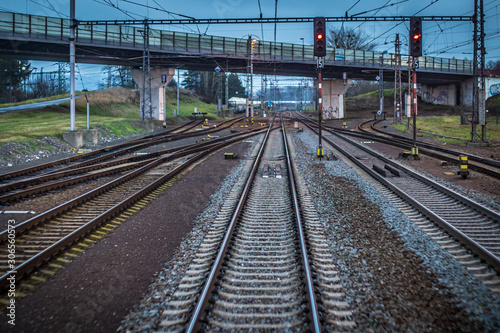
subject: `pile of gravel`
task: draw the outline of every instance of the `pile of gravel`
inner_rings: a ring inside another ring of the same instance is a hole
[[[24,164],[41,160],[51,156],[71,152],[71,146],[65,142],[54,137],[42,137],[44,138],[34,140],[29,142],[9,142],[0,144],[0,166],[5,167],[10,167],[14,165]]]
[[[357,167],[343,161],[318,161],[314,156],[318,140],[308,132],[292,135],[300,172],[306,180],[311,194],[317,199],[316,206],[321,220],[331,240],[332,251],[337,254],[337,262],[359,330],[370,329],[382,331],[497,331],[500,327],[500,313],[499,298],[474,277],[446,251],[434,242],[395,207],[364,178],[356,173]]]
[[[0,173],[9,172],[9,168],[14,166],[27,167],[38,163],[45,162],[70,156],[73,154],[72,149],[73,147],[63,140],[56,137],[44,137],[40,139],[35,139],[28,142],[9,142],[0,144],[0,167],[9,167],[4,170],[0,170]],[[98,126],[98,144],[93,144],[88,141],[84,141],[84,146],[81,148],[90,149],[96,149],[121,142],[138,138],[151,134],[151,131],[136,134],[122,136],[114,134],[109,128]]]

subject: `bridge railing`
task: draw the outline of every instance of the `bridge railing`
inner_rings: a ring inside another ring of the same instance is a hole
[[[248,57],[252,51],[254,61],[302,62],[312,64],[316,62],[312,46],[297,44],[256,41],[252,46],[249,39],[243,39],[203,35],[153,29],[149,29],[149,43],[151,51],[175,53],[176,54],[233,57]],[[26,38],[32,40],[41,40],[66,42],[69,37],[70,20],[64,19],[4,12],[0,12],[0,34],[18,38]],[[88,25],[78,25],[76,33],[77,45],[100,45],[108,47],[115,47],[140,49],[144,47],[145,27],[114,25],[115,24],[99,25],[90,24]],[[369,67],[380,68],[381,64],[385,68],[394,68],[396,61],[395,54],[356,50],[347,50],[328,47],[325,59],[326,65]],[[419,57],[420,71],[428,71],[449,73],[472,74],[472,61],[464,60],[429,57]],[[408,67],[408,56],[401,55],[401,66],[403,70]]]

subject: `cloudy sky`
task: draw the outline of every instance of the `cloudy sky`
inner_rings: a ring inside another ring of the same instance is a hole
[[[267,18],[275,17],[275,7],[278,17],[313,17],[317,16],[334,17],[349,15],[370,16],[472,16],[474,7],[474,0],[354,0],[350,1],[302,0],[173,0],[76,0],[76,19],[81,20],[144,19],[158,19],[192,17],[200,19],[207,18],[256,18],[260,16]],[[472,41],[473,26],[471,22],[432,22],[424,21],[424,53],[428,56],[463,59],[472,59],[473,46]],[[245,38],[249,35],[268,41],[274,41],[274,24],[251,24],[213,25],[193,25],[155,26],[160,29],[239,38]],[[363,30],[373,38],[378,51],[393,52],[395,34],[400,33],[403,43],[408,33],[408,23],[398,22],[356,22],[358,23],[342,23],[347,26]],[[65,18],[69,18],[69,0],[19,0],[0,3],[0,11],[11,11],[30,14]],[[486,19],[485,27],[486,37],[487,60],[500,60],[500,0],[484,0]],[[276,41],[301,44],[303,38],[306,45],[312,43],[312,23],[284,23],[277,25]],[[79,67],[89,86],[94,84],[91,80],[100,73],[100,67],[80,64]],[[330,27],[338,27],[341,23],[326,23]]]

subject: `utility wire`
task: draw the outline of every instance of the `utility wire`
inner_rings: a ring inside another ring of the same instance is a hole
[[[59,15],[60,18],[62,18],[61,14],[63,15],[65,15],[61,13],[55,9],[55,8],[50,1],[51,0],[46,0],[47,2],[53,10],[55,12]]]
[[[400,25],[404,23],[404,21],[402,21],[400,22],[376,37],[373,39],[377,39],[381,37],[387,33],[394,29]],[[421,12],[434,4],[440,0],[432,0],[430,4],[421,9],[414,14],[412,15],[414,16],[420,13]]]
[[[63,16],[68,17],[68,15],[66,15],[55,10],[53,6],[51,4],[52,8],[43,4],[40,3],[33,0],[29,0],[34,3],[51,11],[54,11],[61,19],[62,17]]]
[[[116,6],[109,0],[101,0],[103,1],[96,0],[92,0],[97,3],[106,5],[118,10],[123,13],[127,16],[135,20],[137,20],[138,19],[127,12],[128,11],[123,10],[117,6]]]
[[[260,15],[261,20],[263,16],[261,6],[260,0],[258,0],[258,4]],[[263,24],[261,21],[261,39],[264,40],[265,40],[264,35]]]
[[[142,7],[147,7],[145,8],[150,9],[166,13],[173,16],[177,16],[193,20],[196,18],[189,16],[173,12],[167,10],[155,0],[153,0],[158,7],[153,7],[148,4],[145,5],[143,4],[128,0],[121,0],[121,1]],[[198,25],[196,25],[197,27],[197,31],[193,30],[193,29],[186,25],[182,25],[182,27],[195,33],[197,32],[201,35]],[[208,27],[207,28],[205,34],[207,33]],[[108,0],[106,1],[110,1],[112,0]],[[114,5],[111,6],[115,7]]]
[[[146,5],[132,1],[128,0],[120,0],[123,2],[129,3],[137,6],[146,7],[146,8],[158,11],[165,12],[170,14],[175,15],[186,18],[194,20],[196,18],[189,16],[165,10],[162,6],[162,8],[153,7],[149,5],[146,4]]]
[[[78,71],[79,77],[80,75],[80,79],[82,86],[82,90],[85,90],[84,82],[83,79],[80,68],[79,67],[78,63],[74,64],[76,65]]]
[[[345,16],[347,17],[349,15],[347,13],[361,1],[359,0],[349,8],[346,12]]]
[[[388,5],[387,4],[392,0],[388,0],[383,6],[373,9],[372,9],[365,11],[352,15],[351,16],[351,17],[358,16],[374,11],[379,11],[382,9],[386,8],[402,3],[409,1],[410,0],[404,0]]]

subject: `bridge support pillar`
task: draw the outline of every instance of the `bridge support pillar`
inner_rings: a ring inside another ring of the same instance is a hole
[[[163,85],[166,86],[169,82],[175,75],[175,68],[158,68],[156,69],[151,69],[151,93],[152,115],[153,119],[159,120],[161,121],[165,120],[165,116],[164,112],[165,108],[165,97],[163,89]],[[140,90],[140,99],[142,103],[143,99],[143,73],[142,69],[132,69],[132,77],[134,81],[138,86]],[[166,81],[164,84],[162,83],[162,75],[165,75]],[[142,104],[141,106],[142,111]]]
[[[344,111],[344,95],[347,89],[352,82],[350,79],[346,80],[338,79],[322,79],[322,93],[323,119],[341,119],[345,118]],[[317,87],[317,80],[315,83]]]

